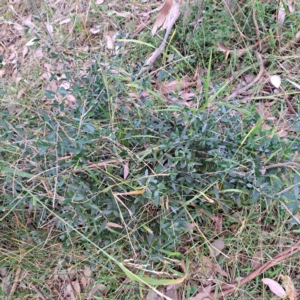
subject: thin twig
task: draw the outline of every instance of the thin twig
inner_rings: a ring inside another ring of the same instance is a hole
[[[167,42],[167,40],[170,34],[172,29],[180,14],[179,8],[179,4],[174,2],[168,17],[170,17],[167,29],[164,37],[162,42],[159,47],[155,50],[140,71],[138,75],[138,77],[149,69],[153,64],[157,58],[162,52],[164,49]]]
[[[210,293],[210,297],[213,299],[217,299],[233,292],[242,285],[243,285],[260,275],[264,272],[266,271],[273,266],[286,259],[294,254],[299,251],[300,251],[300,241],[298,241],[298,242],[286,250],[282,252],[277,255],[272,259],[251,273],[240,281],[236,283],[225,284],[220,287],[222,291],[215,295],[215,292]]]
[[[295,221],[300,225],[300,221],[297,217],[297,216],[294,215],[291,211],[285,204],[284,202],[280,201],[281,204],[286,210]]]
[[[288,187],[281,191],[282,192],[277,193],[277,195],[280,195],[288,191],[294,187],[298,185],[300,185],[299,181],[298,183],[296,183]]]
[[[234,98],[240,94],[242,94],[244,93],[252,87],[255,83],[259,81],[262,76],[264,72],[264,63],[261,55],[259,52],[255,51],[256,56],[259,63],[260,69],[260,70],[257,76],[248,84],[242,88],[239,89],[234,92],[224,99],[224,101],[227,101],[233,98]]]
[[[37,287],[32,283],[31,282],[30,287],[32,287],[34,290],[42,300],[47,300],[47,298],[45,298],[45,297]]]
[[[300,169],[300,163],[294,162],[282,162],[284,163],[280,163],[272,164],[264,166],[264,168],[265,170],[273,168],[282,167],[299,167]]]

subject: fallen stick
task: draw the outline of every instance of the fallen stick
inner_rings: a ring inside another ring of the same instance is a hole
[[[262,76],[264,72],[264,66],[262,57],[260,53],[256,51],[255,53],[258,61],[259,62],[260,70],[257,76],[248,84],[242,88],[239,89],[234,92],[224,99],[224,101],[227,101],[233,98],[234,98],[239,95],[244,93],[250,89],[255,83],[259,81]]]
[[[210,294],[211,299],[217,299],[233,292],[240,286],[245,284],[260,275],[268,269],[282,261],[291,256],[299,251],[300,251],[300,241],[298,241],[298,242],[286,250],[282,252],[277,255],[271,260],[264,264],[253,272],[251,273],[240,281],[236,283],[233,283],[223,284],[219,289],[223,290],[220,292],[216,295],[212,291]]]
[[[168,18],[169,21],[167,26],[165,35],[161,44],[160,45],[152,54],[147,60],[145,64],[140,71],[138,75],[139,78],[145,71],[149,70],[155,61],[158,57],[163,51],[167,42],[167,40],[171,32],[173,26],[178,18],[180,14],[179,8],[179,4],[175,2],[174,2],[170,12]]]

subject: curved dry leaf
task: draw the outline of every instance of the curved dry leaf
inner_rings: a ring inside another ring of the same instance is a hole
[[[289,300],[297,300],[297,293],[294,285],[291,278],[290,277],[286,275],[282,275],[281,278],[283,282],[283,285],[286,291],[286,298],[287,296]]]
[[[282,287],[279,283],[269,278],[265,278],[261,280],[263,281],[262,282],[267,285],[274,294],[279,297],[284,298],[286,294],[285,290]]]
[[[92,294],[96,294],[98,291],[104,294],[105,296],[108,293],[109,289],[103,284],[97,284],[93,287],[92,292]]]
[[[227,47],[227,45],[226,47],[224,43],[220,42],[217,44],[217,46],[219,51],[223,52],[227,52],[231,50]]]
[[[70,22],[71,22],[71,18],[67,18],[61,21],[60,22],[59,24],[61,25],[66,24]]]
[[[129,18],[133,15],[129,12],[122,12],[112,11],[112,13],[113,13],[120,17],[127,18]]]
[[[71,82],[65,81],[60,84],[60,88],[64,88],[66,90],[70,89],[71,85],[70,83]]]
[[[289,9],[290,13],[294,13],[295,12],[295,8],[292,2],[294,1],[286,1],[287,5]]]
[[[165,296],[169,297],[171,299],[175,300],[179,300],[179,296],[180,297],[178,292],[176,288],[176,285],[172,284],[174,285],[170,285],[166,287]]]
[[[23,31],[23,29],[24,29],[22,25],[15,23],[13,27],[15,27],[13,28],[19,31]]]
[[[35,26],[34,25],[31,21],[32,17],[32,15],[29,15],[27,16],[23,18],[22,17],[23,22],[23,26],[24,25],[31,28]]]
[[[279,88],[281,84],[281,77],[278,75],[274,75],[270,77],[270,81],[273,86],[277,88]]]
[[[282,131],[277,132],[278,137],[286,137],[288,135],[288,131],[284,130],[280,130]]]
[[[45,24],[48,32],[50,36],[53,36],[53,26],[51,24],[47,23]]]
[[[188,92],[184,91],[181,91],[179,94],[180,98],[184,101],[188,101],[192,100],[195,96],[195,93]]]
[[[118,228],[122,229],[123,227],[123,226],[113,222],[107,222],[106,227]]]
[[[128,177],[129,173],[129,162],[127,161],[124,166],[123,177],[125,181],[127,177]]]
[[[213,298],[210,297],[211,287],[210,285],[202,289],[202,291],[197,294],[196,295],[196,296],[190,298],[190,300],[209,300]]]
[[[157,31],[164,23],[173,5],[173,0],[166,0],[163,6],[157,16],[157,18],[153,26],[153,28],[151,32],[153,36]]]

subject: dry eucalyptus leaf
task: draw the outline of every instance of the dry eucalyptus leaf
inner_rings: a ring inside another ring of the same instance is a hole
[[[273,86],[277,88],[279,88],[281,84],[281,77],[278,75],[274,75],[270,77],[270,81]]]
[[[112,11],[112,13],[113,13],[120,17],[127,18],[129,18],[133,15],[129,12],[122,12]]]
[[[196,224],[194,223],[189,223],[186,225],[189,232],[192,233],[194,228],[196,227]]]
[[[68,94],[66,97],[67,103],[71,108],[76,108],[76,99],[72,94]]]
[[[277,296],[281,298],[284,298],[286,293],[285,291],[279,283],[269,278],[265,278],[261,280],[263,281],[262,282],[268,286],[273,293]]]
[[[173,284],[173,285],[166,286],[165,296],[166,296],[173,300],[179,300],[179,294],[176,288],[176,285]]]
[[[93,280],[92,275],[92,271],[90,267],[88,266],[84,266],[83,275],[85,275],[80,278],[81,285],[83,288],[84,290]]]
[[[34,52],[34,57],[40,59],[43,57],[43,53],[41,49],[39,49]]]
[[[224,277],[229,277],[229,274],[220,267],[220,265],[215,263],[214,265],[213,263],[213,270],[218,273]]]
[[[290,13],[294,13],[295,11],[295,6],[293,5],[293,1],[289,0],[291,1],[286,1],[287,5],[289,9]]]
[[[170,94],[170,93],[185,89],[186,89],[196,84],[195,83],[195,82],[190,81],[190,79],[186,76],[182,78],[181,77],[180,82],[178,80],[174,80],[170,82],[163,82],[159,87],[160,92],[164,95]]]
[[[165,35],[160,45],[151,55],[147,60],[143,68],[139,71],[139,76],[147,70],[152,67],[153,64],[157,58],[162,52],[166,46],[167,40],[173,27],[180,15],[179,3],[172,1],[172,6],[169,11],[163,24],[163,28],[166,29]],[[167,0],[165,4],[170,1]],[[157,29],[154,28],[156,33]]]
[[[224,248],[225,248],[225,244],[222,238],[220,238],[216,240],[209,246],[210,250],[211,256],[216,257],[218,257],[221,253]]]
[[[0,69],[0,78],[4,77],[4,76],[6,72],[5,73],[5,69]]]
[[[282,2],[280,2],[280,7],[279,7],[277,20],[279,25],[282,25],[284,23],[285,17],[286,14],[285,9]]]
[[[195,97],[195,93],[188,92],[184,91],[180,91],[182,92],[179,92],[179,95],[181,99],[185,101],[189,101],[193,99]]]
[[[92,290],[92,294],[96,294],[98,291],[104,294],[106,294],[109,290],[105,285],[101,284],[96,284],[93,288]]]
[[[124,181],[126,179],[129,173],[129,163],[128,160],[124,166]]]
[[[123,177],[125,181],[127,177],[128,177],[129,173],[129,162],[127,161],[124,166]]]
[[[262,261],[262,257],[263,253],[262,251],[256,251],[253,256],[253,257],[251,261],[251,267],[252,269],[256,269],[261,266]]]
[[[223,232],[222,231],[222,217],[220,216],[214,215],[213,218],[214,222],[215,220],[214,228],[214,232],[219,233]]]
[[[84,269],[84,275],[87,277],[91,277],[92,275],[92,271],[90,267],[89,266],[85,266]]]
[[[300,85],[288,79],[286,80],[291,83],[294,87],[300,90]]]
[[[22,18],[23,22],[23,26],[24,25],[31,28],[35,26],[34,25],[31,21],[32,15],[29,15],[29,16]]]
[[[17,95],[17,99],[20,99],[22,97],[26,90],[26,88],[24,88],[20,90]]]
[[[152,290],[147,294],[146,299],[147,300],[162,300],[163,298],[154,291]]]
[[[114,49],[115,46],[114,41],[114,33],[113,31],[109,31],[107,35],[105,36],[106,42],[106,44],[107,48],[111,50]]]
[[[216,45],[218,46],[218,50],[222,52],[227,52],[231,50],[227,47],[227,45],[226,47],[224,43],[220,42]]]
[[[282,275],[280,276],[283,282],[283,285],[286,291],[286,297],[290,300],[297,300],[297,293],[294,285],[291,278],[289,276],[285,275]]]
[[[152,37],[157,31],[164,23],[173,5],[173,0],[166,0],[163,6],[157,16],[157,18],[152,30]]]
[[[71,282],[66,286],[65,291],[66,296],[69,296],[68,300],[77,300],[77,296],[76,295],[80,293],[81,289],[78,280],[76,280]]]
[[[6,294],[8,294],[10,289],[11,283],[11,279],[10,281],[11,275],[7,268],[2,268],[0,271],[1,281],[1,285],[2,291]]]
[[[66,24],[70,22],[71,22],[71,18],[67,18],[61,21],[60,22],[59,24],[61,25]]]
[[[93,34],[96,34],[100,32],[101,31],[101,27],[99,26],[94,27],[96,28],[90,28],[90,32]]]
[[[222,269],[219,264],[212,262],[212,261],[209,257],[203,256],[201,260],[200,268],[197,270],[197,274],[198,272],[200,276],[215,278],[215,274],[213,273],[217,273],[225,277],[227,277],[229,276],[227,272]]]
[[[65,280],[69,278],[69,279],[73,280],[75,278],[76,274],[76,270],[72,268],[69,268],[67,271],[66,269],[60,270],[58,271],[58,275],[57,275],[59,279]]]
[[[119,228],[123,228],[123,226],[116,223],[111,222],[107,222],[106,227]]]
[[[208,300],[212,299],[209,294],[210,294],[211,290],[211,285],[208,286],[203,288],[202,291],[201,291],[193,297],[190,298],[190,300]]]
[[[64,88],[66,90],[70,89],[71,85],[70,83],[71,82],[65,81],[60,84],[60,88]]]
[[[46,25],[47,30],[51,37],[52,35],[53,37],[53,26],[50,24],[48,23],[44,24]]]
[[[14,23],[14,27],[13,25],[14,29],[15,29],[19,31],[23,31],[23,29],[24,29],[22,25],[16,23],[15,25]]]
[[[288,135],[288,131],[284,130],[280,130],[282,131],[277,132],[277,135],[280,137],[286,137]]]

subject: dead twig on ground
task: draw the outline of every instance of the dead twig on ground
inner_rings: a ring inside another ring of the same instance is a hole
[[[232,93],[223,100],[226,101],[227,101],[239,95],[244,93],[250,89],[255,83],[259,81],[262,76],[264,72],[264,63],[262,57],[260,53],[256,51],[255,53],[259,64],[260,69],[258,74],[257,75],[250,83],[243,87],[239,89]]]
[[[143,66],[138,75],[138,77],[150,68],[158,57],[162,52],[164,49],[167,42],[167,40],[170,34],[172,29],[180,14],[179,8],[179,4],[177,3],[173,3],[173,6],[169,14],[169,20],[165,35],[162,42],[159,47],[155,50],[147,61],[146,60],[145,66]]]
[[[251,273],[240,281],[236,283],[223,284],[219,289],[221,289],[221,293],[220,291],[216,296],[214,292],[210,293],[210,297],[213,299],[217,299],[224,296],[229,294],[235,291],[241,286],[249,282],[250,281],[263,273],[273,266],[277,265],[279,262],[283,261],[291,256],[296,253],[300,251],[300,241],[298,241],[298,242],[286,250],[281,252],[272,259]]]
[[[47,300],[47,298],[45,298],[45,297],[37,287],[32,283],[31,282],[30,287],[32,287],[34,290],[42,300]]]

